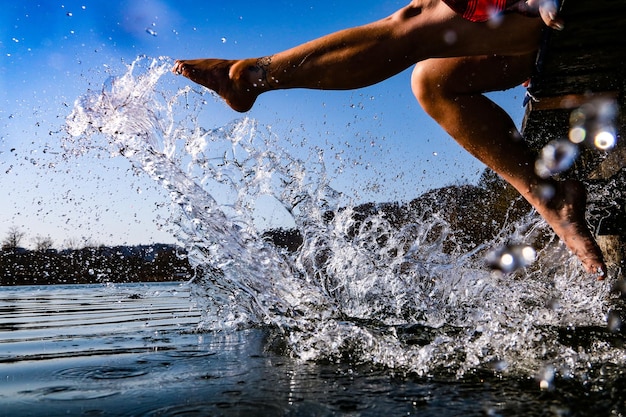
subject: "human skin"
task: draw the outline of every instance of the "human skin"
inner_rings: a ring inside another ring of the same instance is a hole
[[[600,280],[606,275],[606,267],[602,254],[585,221],[586,192],[579,181],[562,182],[541,180],[534,171],[535,154],[526,146],[510,117],[481,93],[504,89],[517,85],[529,77],[544,25],[560,30],[564,23],[557,18],[555,4],[550,0],[531,0],[520,3],[520,9],[537,12],[542,18],[532,18],[513,13],[501,15],[497,22],[474,23],[464,19],[439,0],[413,0],[410,4],[388,17],[369,24],[336,32],[270,56],[237,60],[211,59],[177,60],[172,70],[216,92],[236,111],[244,112],[250,109],[260,94],[276,89],[302,88],[338,90],[353,89],[375,84],[397,74],[412,65],[417,64],[412,77],[412,89],[423,108],[465,149],[495,171],[518,190],[546,221],[565,244],[581,261],[587,272],[596,274]],[[548,184],[555,193],[550,199],[536,190]]]
[[[535,59],[535,53],[517,56],[501,56],[495,55],[457,58],[445,58],[425,60],[417,64],[412,75],[412,90],[426,112],[432,117],[465,149],[496,172],[516,189],[541,215],[570,250],[579,258],[586,270],[602,279],[606,271],[601,252],[587,225],[585,218],[586,192],[581,182],[573,180],[559,181],[543,179],[535,173],[536,154],[529,149],[511,118],[498,106],[481,93],[514,87],[527,79]],[[543,191],[548,187],[555,194],[547,199]]]

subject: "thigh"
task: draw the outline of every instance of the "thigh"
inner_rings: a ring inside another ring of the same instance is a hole
[[[425,43],[428,57],[453,57],[476,56],[492,54],[504,56],[510,56],[529,53],[537,49],[540,43],[543,25],[541,18],[524,16],[518,13],[507,13],[485,22],[474,22],[464,18],[441,0],[432,1],[426,0],[427,7],[423,6],[423,13],[417,18],[412,19],[403,29],[404,33],[415,43]]]
[[[535,61],[536,53],[527,54],[511,56],[490,55],[486,56],[477,56],[453,58],[439,58],[429,59],[418,63],[415,68],[413,78],[414,85],[434,84],[446,94],[475,94],[493,91],[504,90],[518,86],[527,80],[531,75]]]

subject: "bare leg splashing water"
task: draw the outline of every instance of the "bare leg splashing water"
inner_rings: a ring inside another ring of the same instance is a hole
[[[512,87],[530,73],[529,59],[537,49],[543,22],[553,28],[562,28],[562,22],[556,18],[553,0],[508,2],[508,9],[535,13],[543,19],[510,13],[499,16],[498,23],[469,21],[440,0],[416,0],[387,18],[366,25],[337,32],[267,57],[236,60],[211,59],[177,60],[172,70],[216,92],[236,111],[244,112],[250,109],[260,94],[275,89],[301,88],[338,90],[359,88],[377,83],[397,74],[415,63],[419,63],[413,77],[413,89],[424,109],[467,150],[499,174],[519,191],[546,221],[565,244],[581,261],[587,272],[596,274],[600,280],[606,275],[606,268],[602,254],[586,224],[585,215],[586,192],[578,181],[548,182],[554,194],[549,199],[536,191],[547,183],[534,172],[534,155],[520,139],[513,122],[505,112],[483,96],[483,92]]]
[[[500,107],[484,96],[483,92],[507,89],[518,85],[529,76],[534,60],[535,53],[516,56],[483,56],[456,58],[430,59],[417,64],[412,77],[412,88],[422,107],[465,149],[492,169],[519,191],[522,196],[534,207],[571,251],[579,258],[588,272],[597,274],[600,279],[606,274],[602,254],[587,226],[585,218],[586,192],[581,182],[573,180],[557,181],[542,179],[535,171],[536,156],[524,143],[512,120]],[[547,189],[550,195],[544,194]]]

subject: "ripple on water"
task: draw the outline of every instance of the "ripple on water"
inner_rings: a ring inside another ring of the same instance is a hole
[[[208,357],[215,356],[218,352],[209,351],[187,350],[172,350],[174,351],[155,352],[140,356],[136,362],[141,364],[148,363],[152,363],[169,364],[175,361],[178,363],[200,359]]]
[[[147,374],[149,370],[133,367],[98,366],[91,366],[89,367],[82,367],[65,369],[57,372],[56,374],[58,377],[76,380],[90,379],[99,380],[124,379],[142,376]]]
[[[71,401],[92,400],[105,398],[121,394],[121,392],[117,390],[99,389],[86,389],[70,386],[61,385],[57,386],[44,387],[30,391],[23,391],[19,394],[30,396],[41,400],[64,401]]]
[[[288,410],[280,405],[274,403],[259,401],[234,400],[232,401],[206,402],[200,402],[192,404],[169,406],[155,409],[137,415],[143,417],[148,417],[157,416],[161,417],[176,416],[197,416],[220,415],[231,415],[248,416],[252,417],[257,416],[287,415]]]

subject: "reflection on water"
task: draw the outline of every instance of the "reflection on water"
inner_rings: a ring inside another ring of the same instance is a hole
[[[0,353],[0,363],[64,358],[72,358],[79,354],[104,355],[117,352],[118,347],[117,340],[124,340],[122,351],[144,351],[147,339],[161,340],[158,332],[198,322],[199,312],[187,303],[189,288],[174,286],[153,286],[153,293],[145,293],[145,288],[140,285],[117,286],[105,287],[98,285],[77,286],[54,286],[55,290],[50,292],[50,287],[3,287],[1,292],[0,341],[3,347]],[[83,349],[77,351],[72,347],[79,344]],[[133,336],[134,343],[130,343],[129,336]],[[166,344],[159,349],[169,349]],[[135,338],[134,333],[143,335]]]
[[[621,368],[607,364],[587,381],[581,382],[553,375],[549,381],[551,389],[542,392],[539,379],[524,377],[514,378],[487,372],[476,372],[459,379],[439,375],[420,377],[367,364],[353,363],[347,358],[339,362],[302,362],[280,353],[284,343],[279,336],[268,330],[254,329],[239,331],[197,332],[199,316],[188,296],[188,287],[174,284],[129,284],[110,287],[78,285],[70,286],[0,288],[0,308],[23,302],[25,308],[2,314],[0,320],[20,323],[20,330],[0,332],[0,416],[79,415],[115,416],[318,416],[346,415],[363,416],[398,415],[441,416],[528,415],[616,415],[626,412],[626,376]],[[429,329],[406,329],[405,339],[423,343],[430,338],[445,337],[445,331],[428,336]],[[579,329],[578,334],[562,335],[576,340],[581,345],[589,334]],[[37,336],[29,332],[37,327]]]

